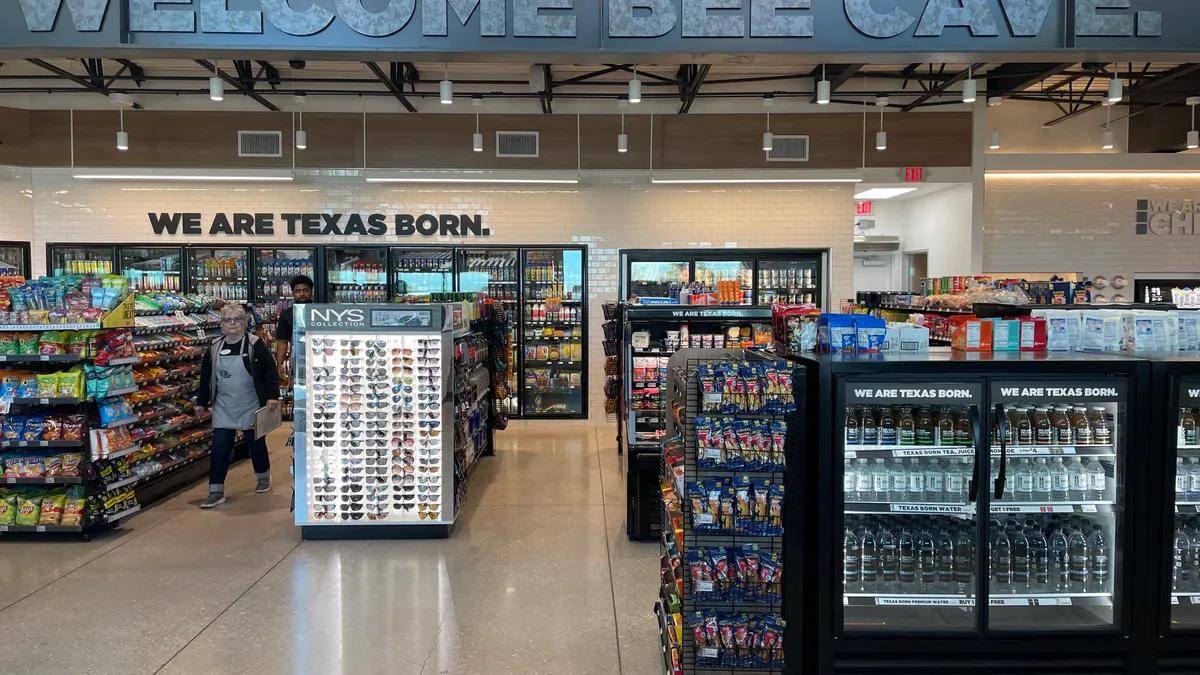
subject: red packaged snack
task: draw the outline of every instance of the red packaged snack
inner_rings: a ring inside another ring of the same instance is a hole
[[[74,441],[83,440],[85,420],[84,415],[80,414],[73,414],[62,417],[60,440],[69,440]]]
[[[62,418],[55,416],[49,416],[44,418],[42,434],[42,440],[51,441],[55,441],[62,440],[61,435]]]

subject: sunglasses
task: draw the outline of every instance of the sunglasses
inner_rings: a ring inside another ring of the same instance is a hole
[[[341,520],[360,520],[363,518],[364,514],[360,512],[356,513],[348,513],[345,512],[341,513]]]
[[[431,512],[420,512],[419,517],[424,520],[435,520],[435,521],[439,519],[439,512],[435,511]],[[423,504],[420,506],[424,506]]]
[[[314,357],[321,356],[321,355],[328,356],[333,356],[335,350],[332,348],[313,348],[312,351]]]
[[[336,513],[332,512],[323,512],[317,511],[312,515],[318,520],[326,519],[327,520],[335,520],[337,517]]]

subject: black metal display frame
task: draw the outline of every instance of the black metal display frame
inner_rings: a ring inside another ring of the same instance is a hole
[[[1121,600],[1114,628],[1071,630],[988,631],[987,587],[976,573],[977,629],[969,631],[899,631],[843,632],[843,590],[840,541],[844,520],[843,497],[834,484],[841,460],[841,437],[845,405],[841,385],[842,378],[865,377],[901,382],[944,381],[982,381],[989,378],[1056,381],[1064,377],[1124,377],[1128,383],[1125,443],[1129,455],[1147,446],[1150,391],[1150,364],[1133,358],[1097,353],[1008,353],[982,354],[944,352],[913,356],[867,355],[810,355],[796,359],[808,368],[808,414],[812,421],[805,438],[808,474],[800,491],[804,498],[787,500],[792,519],[806,517],[816,524],[817,535],[804,537],[817,545],[816,572],[805,575],[802,584],[785,586],[785,606],[804,606],[805,622],[817,630],[787,633],[787,654],[804,654],[803,672],[895,674],[919,672],[933,674],[1040,672],[1104,674],[1153,672],[1150,659],[1155,630],[1156,576],[1138,570],[1153,570],[1156,558],[1153,529],[1137,526],[1149,519],[1147,489],[1154,474],[1149,462],[1125,461],[1122,540],[1115,542],[1124,557],[1115,592]],[[979,490],[978,513],[990,513],[990,482],[985,480]],[[981,407],[981,428],[991,429],[987,403]],[[986,542],[986,527],[980,526],[976,542]],[[987,476],[987,462],[980,460],[980,476]],[[794,561],[800,550],[788,550],[788,559]]]

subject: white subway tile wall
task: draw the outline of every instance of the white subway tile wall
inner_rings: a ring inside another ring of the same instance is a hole
[[[306,171],[290,184],[173,184],[142,182],[122,183],[76,180],[64,169],[33,170],[32,218],[18,210],[16,222],[28,220],[23,238],[33,242],[34,273],[44,273],[46,242],[141,242],[261,245],[350,243],[493,243],[498,245],[577,244],[588,246],[590,396],[589,417],[603,420],[603,363],[601,303],[618,299],[618,250],[625,248],[830,248],[834,303],[852,293],[852,187],[848,185],[764,186],[652,186],[644,172],[601,172],[585,174],[578,186],[512,187],[468,186],[432,189],[424,187],[365,184],[356,171]],[[469,213],[481,215],[491,234],[489,238],[368,236],[332,237],[288,236],[280,221],[274,237],[235,237],[224,235],[193,237],[155,235],[149,226],[148,212],[201,212],[209,222],[215,213],[353,212],[364,213]],[[0,176],[0,194],[12,191]]]
[[[1180,234],[1164,235],[1136,234],[1135,223],[1138,199],[1200,203],[1200,180],[1185,178],[1075,179],[991,178],[986,181],[983,253],[985,272],[1076,272],[1090,277],[1123,275],[1130,283],[1123,291],[1110,288],[1101,291],[1109,300],[1118,293],[1133,301],[1133,275],[1186,274],[1200,275],[1200,236]]]

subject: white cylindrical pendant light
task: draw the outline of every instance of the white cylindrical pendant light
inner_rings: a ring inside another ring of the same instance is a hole
[[[473,152],[482,152],[484,143],[483,136],[481,133],[477,132],[473,134]]]
[[[640,103],[642,99],[641,82],[637,77],[635,67],[633,77],[629,82],[628,87],[628,99],[630,103]]]
[[[1186,148],[1190,149],[1195,149],[1200,147],[1200,131],[1197,131],[1195,123],[1195,110],[1197,105],[1200,105],[1200,96],[1186,97],[1185,102],[1190,107],[1191,121],[1191,127],[1187,134]]]
[[[453,103],[453,83],[450,79],[445,79],[440,82],[440,103],[448,105]]]
[[[1102,134],[1102,149],[1114,149],[1114,135],[1112,131],[1106,128]]]
[[[299,129],[296,133],[295,138],[296,148],[300,150],[306,149],[307,145],[307,134],[305,130]]]
[[[830,85],[829,81],[823,79],[817,82],[817,88],[816,103],[824,105],[830,103]]]
[[[762,147],[764,151],[771,151],[773,148],[773,134],[768,131],[764,133],[762,139]]]
[[[618,135],[617,151],[620,153],[624,153],[628,151],[628,137],[626,133],[622,133]]]
[[[970,66],[968,68],[968,78],[963,82],[962,97],[962,101],[965,103],[971,103],[975,102],[977,95],[976,83],[972,76],[972,70]]]
[[[223,81],[219,76],[219,70],[216,59],[213,62],[213,75],[209,79],[210,99],[215,102],[223,101],[224,97],[224,92]]]
[[[876,106],[880,108],[880,129],[876,135],[876,151],[886,150],[887,144],[887,137],[884,128],[884,109],[888,103],[888,97],[883,95],[876,96]]]
[[[1193,149],[1200,148],[1200,131],[1194,130],[1194,129],[1187,132],[1187,149]]]
[[[118,131],[117,134],[116,146],[119,151],[125,151],[129,149],[129,138],[127,132],[123,131]]]
[[[881,130],[876,133],[876,149],[880,151],[886,150],[887,144],[887,140],[886,131]]]
[[[1000,148],[999,134],[997,129],[993,129],[990,134],[989,149],[995,150]]]
[[[1114,64],[1114,75],[1109,84],[1107,97],[1107,101],[1111,103],[1120,103],[1123,97],[1123,89],[1122,82],[1116,74],[1116,67]]]

